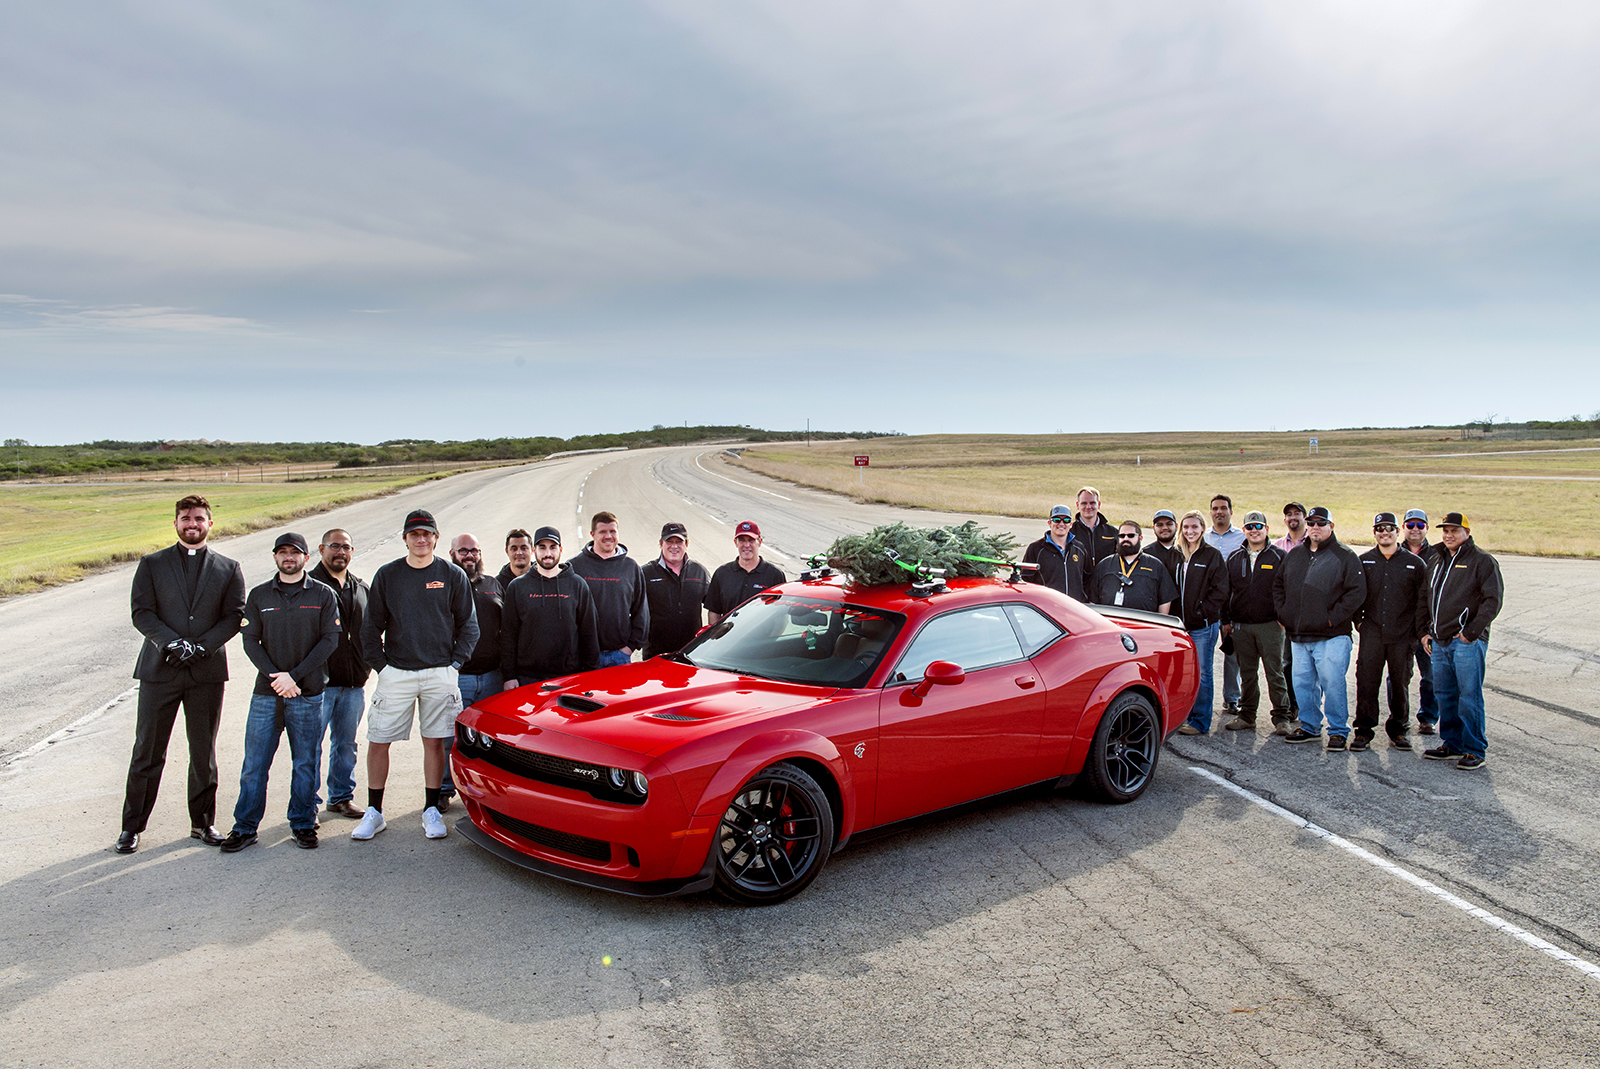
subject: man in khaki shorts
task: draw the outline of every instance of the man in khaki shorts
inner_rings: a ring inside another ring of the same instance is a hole
[[[443,740],[454,735],[456,718],[461,708],[457,674],[477,644],[479,629],[470,582],[460,567],[433,554],[439,537],[433,516],[418,509],[407,516],[403,531],[408,556],[379,567],[372,580],[362,630],[362,649],[369,665],[379,672],[368,715],[368,808],[350,837],[364,841],[384,830],[383,795],[389,769],[390,744],[409,739],[414,709],[422,738],[425,787],[424,829],[428,839],[443,838],[448,832],[438,808],[445,757]]]

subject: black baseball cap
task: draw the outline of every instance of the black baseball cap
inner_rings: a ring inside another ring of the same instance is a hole
[[[1458,512],[1447,512],[1439,523],[1435,527],[1455,526],[1470,530],[1470,523],[1468,518],[1464,513]]]
[[[1307,510],[1304,505],[1296,501],[1291,501],[1283,506],[1282,512],[1286,515],[1291,509],[1300,511],[1303,515],[1307,515]]]
[[[273,550],[274,554],[278,549],[288,546],[293,547],[303,554],[309,555],[309,548],[306,540],[302,535],[292,532],[286,532],[279,535],[274,544]]]
[[[1331,514],[1327,508],[1319,506],[1311,509],[1306,515],[1306,520],[1322,520],[1331,523],[1332,519]]]
[[[1171,510],[1165,509],[1161,509],[1156,512],[1152,520],[1153,523],[1162,519],[1168,519],[1176,522],[1176,516]]]
[[[403,534],[408,534],[414,530],[426,530],[438,534],[438,529],[432,514],[425,510],[417,509],[408,514],[403,529]]]
[[[680,538],[686,542],[687,540],[687,530],[684,524],[675,522],[668,522],[662,527],[660,537],[661,542],[673,537]]]
[[[562,542],[559,530],[553,526],[542,526],[537,529],[534,536],[534,544],[543,541],[552,541],[559,546]]]
[[[1396,516],[1393,512],[1384,511],[1375,514],[1373,522],[1374,528],[1385,525],[1398,527],[1398,522]]]

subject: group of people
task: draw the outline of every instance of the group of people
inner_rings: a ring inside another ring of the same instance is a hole
[[[356,550],[348,530],[333,528],[322,535],[314,569],[307,539],[289,531],[275,539],[273,579],[246,592],[241,566],[208,547],[212,511],[204,496],[190,495],[175,504],[176,545],[141,558],[132,584],[132,618],[145,640],[134,673],[139,682],[135,738],[116,853],[133,854],[151,816],[178,708],[183,707],[190,751],[189,804],[192,837],[231,854],[254,844],[266,806],[268,772],[285,733],[293,756],[287,820],[298,847],[318,847],[323,742],[327,740],[326,813],[357,820],[350,837],[368,841],[388,826],[383,814],[390,748],[418,726],[423,746],[425,836],[433,840],[449,834],[442,817],[455,793],[448,766],[458,713],[481,697],[553,677],[678,650],[708,622],[714,623],[754,593],[787,581],[784,572],[762,558],[762,530],[751,520],[734,527],[735,558],[711,572],[688,557],[689,530],[676,521],[662,526],[658,558],[641,566],[619,540],[618,519],[607,511],[593,515],[588,545],[564,562],[561,534],[554,526],[509,531],[504,546],[509,563],[495,577],[483,572],[479,540],[466,531],[452,537],[447,560],[436,554],[441,532],[429,511],[413,510],[402,524],[406,555],[379,567],[368,583],[350,570]],[[228,670],[224,645],[237,634],[257,674],[246,722],[243,764],[233,826],[225,837],[215,829],[217,784],[216,743]],[[367,720],[367,805],[355,806],[356,734],[364,713]],[[374,671],[377,678],[368,710],[365,687]]]
[[[1295,744],[1326,740],[1327,750],[1368,750],[1378,730],[1381,690],[1386,689],[1388,714],[1383,726],[1392,747],[1411,751],[1409,691],[1413,665],[1420,671],[1418,733],[1440,739],[1422,755],[1472,771],[1486,761],[1483,679],[1490,624],[1502,607],[1503,585],[1497,560],[1473,544],[1468,517],[1457,511],[1442,516],[1439,543],[1428,542],[1429,520],[1423,509],[1377,513],[1372,520],[1373,548],[1359,555],[1338,539],[1329,509],[1290,502],[1282,510],[1285,533],[1274,541],[1265,513],[1249,510],[1236,528],[1231,497],[1220,493],[1210,501],[1209,512],[1158,510],[1152,520],[1153,544],[1143,544],[1144,526],[1130,519],[1114,527],[1101,515],[1099,490],[1085,486],[1077,495],[1077,513],[1064,504],[1052,509],[1046,534],[1026,548],[1023,561],[1038,564],[1032,578],[1084,602],[1173,615],[1190,634],[1200,658],[1199,691],[1179,732],[1190,737],[1211,732],[1216,651],[1223,651],[1225,730],[1254,730],[1261,701],[1260,674],[1265,674],[1273,733]],[[1352,631],[1358,636],[1356,716],[1350,723],[1346,682],[1353,649]]]

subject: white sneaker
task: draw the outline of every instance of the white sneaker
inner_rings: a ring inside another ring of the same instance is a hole
[[[434,807],[428,807],[422,814],[426,837],[430,839],[438,839],[443,838],[448,834],[448,830],[438,809]]]
[[[351,838],[355,840],[370,840],[378,833],[383,831],[387,826],[386,820],[380,811],[375,808],[369,806],[351,834]]]

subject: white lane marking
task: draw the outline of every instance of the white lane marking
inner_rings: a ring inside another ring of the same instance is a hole
[[[1243,798],[1433,896],[1523,943],[1578,970],[1593,979],[1600,980],[1600,966],[1579,958],[1524,929],[1478,907],[1437,885],[1383,858],[1204,768],[1190,766],[1190,771]]]
[[[742,487],[787,501],[793,501],[789,497],[747,484],[742,483],[717,473],[709,472],[700,462],[700,455],[696,455],[694,464],[704,473]]]
[[[17,754],[4,764],[8,767],[41,752],[50,746],[64,739],[103,715],[120,703],[135,695],[139,688],[135,684],[98,708],[36,743],[28,749]]]

